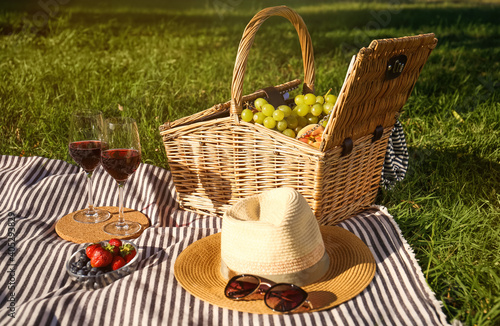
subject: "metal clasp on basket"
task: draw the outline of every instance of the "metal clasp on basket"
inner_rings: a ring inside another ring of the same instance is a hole
[[[386,75],[386,79],[389,80],[396,78],[401,74],[407,62],[407,56],[405,55],[399,55],[393,57],[389,59],[387,66]]]

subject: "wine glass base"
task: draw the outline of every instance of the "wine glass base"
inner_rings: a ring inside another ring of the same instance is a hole
[[[115,236],[124,236],[133,235],[137,233],[141,230],[142,226],[142,225],[136,222],[128,221],[124,221],[124,223],[114,222],[108,224],[103,227],[103,231],[107,233],[108,234]]]
[[[84,209],[86,210],[79,211],[74,214],[73,217],[74,220],[81,223],[91,224],[104,222],[104,221],[108,220],[111,216],[111,215],[108,211],[99,209],[94,209],[94,213],[92,214],[88,214],[88,209]]]

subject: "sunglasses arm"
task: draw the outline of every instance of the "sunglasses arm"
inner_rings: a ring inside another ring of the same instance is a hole
[[[300,306],[288,312],[301,312],[310,311],[314,309],[312,304],[309,300],[305,300]]]
[[[312,310],[314,309],[312,303],[308,300],[306,300],[302,305],[303,308],[307,310]]]

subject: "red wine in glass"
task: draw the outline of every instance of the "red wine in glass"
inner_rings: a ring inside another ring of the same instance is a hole
[[[69,143],[69,152],[72,158],[87,172],[93,172],[97,167],[100,163],[101,147],[101,142],[97,140],[88,140],[84,141],[77,141]]]
[[[73,214],[73,219],[78,222],[85,223],[97,223],[105,221],[111,217],[110,213],[104,210],[95,208],[93,205],[92,182],[91,178],[94,170],[100,165],[101,143],[100,139],[103,123],[102,115],[98,112],[80,111],[74,113],[71,117],[70,121],[69,136],[69,152],[71,156],[85,171],[87,178],[88,207]]]
[[[121,118],[112,118],[105,120],[102,136],[101,163],[103,167],[118,183],[119,197],[119,212],[118,221],[107,224],[103,228],[104,232],[114,236],[128,236],[138,233],[142,228],[140,223],[125,220],[123,206],[123,189],[127,180],[136,170],[139,166],[141,159],[141,148],[138,130],[135,120],[123,117]]]
[[[103,151],[101,155],[101,161],[102,165],[107,172],[118,182],[125,182],[131,174],[135,172],[139,165],[140,164],[141,156],[140,152],[138,150],[130,149],[113,149]]]

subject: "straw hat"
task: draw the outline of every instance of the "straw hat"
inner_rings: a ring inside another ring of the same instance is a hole
[[[227,210],[223,220],[221,238],[221,275],[227,279],[240,274],[254,274],[275,282],[292,283],[299,286],[303,286],[309,284],[323,276],[329,268],[329,261],[317,221],[305,198],[297,191],[291,188],[277,188],[242,200]]]
[[[375,273],[376,265],[372,254],[368,248],[358,237],[346,230],[335,226],[320,226],[306,200],[299,192],[291,188],[277,188],[241,200],[227,210],[223,217],[222,232],[200,239],[186,248],[177,258],[174,268],[175,277],[186,290],[197,297],[218,306],[244,312],[270,314],[275,312],[266,307],[263,300],[247,301],[234,301],[224,297],[224,289],[230,277],[240,274],[253,274],[272,281],[290,283],[300,286],[309,293],[309,300],[317,311],[333,307],[352,298],[361,292],[371,281]]]

